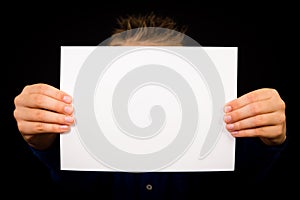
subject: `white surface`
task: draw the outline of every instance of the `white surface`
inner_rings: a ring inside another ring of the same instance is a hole
[[[146,157],[148,153],[156,152],[162,149],[172,142],[180,125],[180,103],[172,93],[159,85],[150,85],[143,87],[143,90],[136,91],[133,97],[128,101],[128,108],[131,119],[134,124],[143,127],[149,125],[152,121],[143,113],[148,113],[151,105],[160,104],[165,110],[167,120],[161,132],[154,137],[142,140],[129,137],[120,131],[114,123],[113,117],[109,118],[101,113],[110,113],[110,99],[115,86],[120,78],[126,74],[133,67],[150,63],[153,61],[150,54],[147,59],[135,60],[137,55],[123,59],[119,59],[117,63],[106,71],[101,78],[101,85],[106,85],[103,88],[97,87],[94,94],[95,100],[95,112],[98,123],[104,120],[107,123],[99,123],[105,136],[113,145],[122,150],[134,154],[142,154]],[[235,151],[235,139],[223,128],[219,138],[213,150],[204,159],[199,159],[200,150],[209,127],[212,113],[210,96],[206,86],[205,81],[197,76],[190,67],[176,68],[176,63],[182,62],[178,57],[170,55],[153,55],[155,58],[155,62],[172,68],[182,75],[192,88],[198,88],[194,91],[199,104],[199,119],[202,125],[198,128],[198,132],[194,141],[181,158],[159,171],[230,171],[234,170]],[[98,160],[86,150],[82,144],[75,125],[72,127],[70,132],[61,135],[61,170],[112,171],[116,170],[109,167]],[[188,48],[203,48],[212,60],[221,78],[225,92],[225,102],[236,98],[237,88],[237,47],[179,47],[188,51]],[[73,96],[76,79],[83,64],[92,51],[96,48],[102,48],[110,52],[110,47],[68,46],[62,46],[61,51],[61,89]],[[135,64],[126,66],[125,62],[131,62]],[[172,50],[172,46],[164,48]],[[103,90],[107,95],[103,98]],[[126,67],[116,67],[123,64]],[[127,48],[125,47],[114,47],[117,48]],[[221,108],[219,112],[224,112]]]

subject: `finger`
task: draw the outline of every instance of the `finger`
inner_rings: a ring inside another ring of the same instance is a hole
[[[31,94],[40,94],[48,96],[57,100],[63,101],[66,103],[71,103],[72,101],[72,100],[71,96],[64,92],[54,87],[47,84],[33,84],[35,85],[26,86],[23,90],[24,93]]]
[[[48,110],[60,113],[71,115],[73,112],[73,106],[70,104],[68,104],[58,100],[45,95],[37,94],[28,94],[26,95],[22,95],[17,98],[16,97],[15,104],[19,106],[18,107],[22,106],[23,107],[36,108]]]
[[[240,97],[229,102],[225,105],[225,110],[229,111],[241,108],[245,106],[254,102],[263,101],[272,98],[273,96],[277,96],[279,95],[277,91],[275,89],[263,88],[264,89],[259,89],[248,93]]]
[[[276,125],[274,126],[266,126],[253,128],[249,129],[245,129],[237,131],[230,131],[231,135],[235,137],[259,137],[272,138],[276,138],[276,137],[281,135],[282,131],[282,126],[280,125]]]
[[[226,124],[226,126],[227,130],[231,132],[238,131],[260,127],[267,126],[274,126],[279,125],[284,123],[285,119],[285,115],[279,112],[275,113],[270,113],[261,115],[257,115],[253,117],[247,118],[243,120],[238,121],[234,123],[230,123]]]
[[[259,115],[266,114],[274,112],[278,110],[280,110],[281,106],[275,103],[274,103],[272,99],[268,99],[264,101],[255,102],[247,105],[238,109],[232,111],[225,114],[225,122],[229,123],[233,123],[241,120]]]
[[[35,109],[24,107],[18,108],[20,109],[15,110],[15,118],[19,120],[34,122],[41,122],[46,123],[66,125],[70,125],[74,123],[74,119],[73,116],[61,114],[53,112],[47,110],[39,109]]]
[[[62,133],[66,132],[70,130],[70,126],[66,125],[55,124],[39,122],[23,121],[18,121],[18,127],[20,131],[23,135],[30,134],[49,133]]]

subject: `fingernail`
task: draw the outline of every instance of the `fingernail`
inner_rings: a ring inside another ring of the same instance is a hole
[[[72,114],[73,109],[72,111],[72,107],[69,106],[65,106],[64,111],[68,114]]]
[[[226,127],[228,130],[232,130],[234,127],[234,125],[232,124],[227,124]]]
[[[224,110],[226,113],[231,111],[232,109],[232,107],[230,106],[225,106]]]
[[[64,96],[63,99],[64,102],[67,103],[71,103],[72,102],[72,98],[69,96]]]
[[[231,120],[232,119],[230,115],[226,115],[225,117],[224,115],[224,121],[227,123],[229,123]]]
[[[66,122],[71,123],[73,122],[73,117],[69,116],[66,116],[65,119]]]
[[[238,131],[234,131],[230,133],[233,135],[237,135],[238,133]]]
[[[60,126],[61,130],[69,130],[69,126],[65,125],[62,125]]]

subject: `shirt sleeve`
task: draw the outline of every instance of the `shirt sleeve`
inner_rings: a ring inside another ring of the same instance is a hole
[[[38,150],[30,146],[29,147],[30,149],[33,153],[50,171],[51,176],[55,179],[58,178],[58,174],[60,169],[60,153],[59,142],[59,138],[58,136],[54,143],[51,147],[45,150]]]
[[[275,175],[274,173],[278,166],[283,164],[281,162],[288,145],[288,136],[282,144],[278,145],[270,146],[263,143],[260,139],[255,137],[256,138],[237,138],[236,149],[236,170],[241,178],[250,181],[248,182],[260,183],[264,181],[270,180],[274,176],[284,176],[284,173],[286,173],[285,168],[282,170],[277,170]]]

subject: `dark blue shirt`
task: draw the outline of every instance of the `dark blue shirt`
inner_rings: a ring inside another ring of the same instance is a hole
[[[201,194],[210,193],[210,189],[218,187],[223,188],[228,187],[237,188],[241,186],[247,187],[254,184],[257,188],[261,185],[272,179],[272,170],[279,160],[282,153],[288,144],[286,140],[284,144],[277,146],[268,146],[264,144],[257,138],[237,138],[236,145],[236,151],[235,170],[228,172],[158,172],[138,173],[116,172],[102,172],[74,171],[60,170],[60,165],[59,136],[58,139],[52,147],[45,151],[41,151],[31,148],[33,152],[49,169],[56,189],[61,192],[92,193],[104,195],[108,195],[109,199],[186,199],[200,193]],[[279,173],[274,176],[280,176]],[[284,174],[286,172],[280,171]]]

